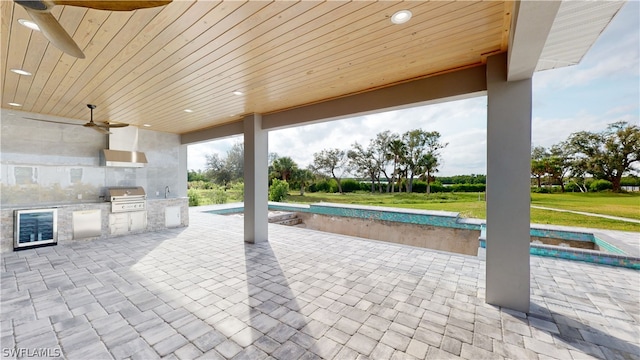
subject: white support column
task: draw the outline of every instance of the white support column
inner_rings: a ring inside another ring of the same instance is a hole
[[[268,237],[268,131],[262,129],[262,118],[260,114],[252,114],[244,118],[244,231],[244,240],[248,243],[254,243],[267,241]]]
[[[500,54],[487,58],[487,92],[488,96],[487,125],[487,185],[486,274],[486,299],[488,303],[524,312],[529,312],[530,300],[530,167],[532,92],[532,81],[529,79],[507,82],[507,54]]]

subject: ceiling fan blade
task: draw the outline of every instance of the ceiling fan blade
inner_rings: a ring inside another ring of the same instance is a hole
[[[105,127],[110,128],[122,128],[130,126],[128,125],[130,124],[120,123],[105,123]]]
[[[95,130],[102,134],[112,134],[111,132],[106,129],[105,129],[98,127],[91,127]]]
[[[147,8],[157,7],[166,5],[172,2],[172,0],[156,1],[143,1],[123,0],[101,1],[79,0],[54,0],[50,1],[56,5],[65,5],[89,8],[101,10],[116,11],[130,11]]]
[[[84,124],[77,124],[65,122],[49,120],[26,117],[23,117],[26,119],[39,121],[52,123],[68,125],[82,126]]]
[[[108,130],[99,126],[95,123],[92,121],[91,121],[87,123],[82,126],[93,129],[103,134],[112,134]]]
[[[47,10],[38,11],[25,6],[24,8],[38,26],[46,38],[55,46],[64,52],[72,56],[83,59],[86,57],[75,42],[59,23],[55,17]]]

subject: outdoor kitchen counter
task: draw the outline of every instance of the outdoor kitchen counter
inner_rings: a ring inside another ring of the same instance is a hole
[[[2,204],[0,207],[1,210],[18,210],[29,209],[58,208],[68,206],[82,205],[105,204],[110,204],[106,201],[102,199],[98,200],[86,200],[70,202],[54,202],[34,204]]]
[[[0,252],[13,251],[14,231],[14,210],[35,209],[57,209],[57,219],[58,243],[113,237],[110,233],[109,224],[109,217],[111,213],[111,202],[99,201],[92,202],[86,201],[75,203],[46,203],[34,205],[18,205],[4,204],[0,210]],[[167,228],[165,209],[169,208],[179,214],[179,223],[171,226],[188,226],[189,222],[188,215],[188,198],[184,197],[147,199],[147,227],[141,232],[160,231]],[[73,239],[73,218],[74,212],[82,212],[100,209],[101,225],[101,236],[78,239]]]
[[[180,222],[179,226],[186,227],[189,223],[189,218],[188,197],[167,197],[169,198],[147,199],[148,225],[148,231],[158,231],[167,228],[166,223],[166,214],[167,208],[171,209],[172,208],[179,207]]]

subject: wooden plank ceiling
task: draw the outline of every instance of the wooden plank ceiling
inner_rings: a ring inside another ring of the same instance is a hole
[[[264,114],[387,86],[401,82],[483,63],[487,55],[506,51],[512,3],[508,1],[363,2],[315,1],[293,2],[225,2],[176,0],[165,7],[125,12],[113,12],[58,5],[51,11],[87,56],[84,60],[71,57],[49,44],[42,34],[20,25],[17,19],[30,19],[23,8],[10,1],[1,1],[2,29],[1,57],[2,91],[2,107],[47,115],[86,121],[89,115],[86,103],[96,104],[95,120],[124,122],[140,126],[150,124],[149,129],[179,134],[237,120],[244,114],[256,112]],[[388,18],[400,9],[410,9],[414,16],[407,24],[393,25]],[[9,69],[23,69],[34,74],[30,77],[16,74]],[[23,105],[19,107],[9,106],[10,102]]]

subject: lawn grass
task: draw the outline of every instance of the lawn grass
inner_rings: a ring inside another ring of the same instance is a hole
[[[603,192],[601,193],[576,193],[532,194],[532,205],[542,206],[552,208],[602,214],[620,217],[640,220],[640,193],[619,193]]]
[[[429,195],[400,193],[392,194],[374,194],[363,192],[342,194],[322,193],[307,193],[303,196],[291,192],[286,202],[305,203],[330,202],[334,203],[355,204],[404,208],[458,212],[462,217],[486,219],[486,204],[484,200],[484,193],[441,193]],[[568,193],[564,194],[532,194],[532,205],[536,205],[559,209],[572,210],[637,219],[640,219],[640,194],[594,193]],[[545,224],[640,232],[640,224],[575,214],[536,209],[531,209],[531,222],[535,224]]]
[[[589,228],[612,230],[640,232],[640,224],[620,221],[597,217],[561,212],[531,208],[531,222],[534,224],[543,224],[558,225]]]

